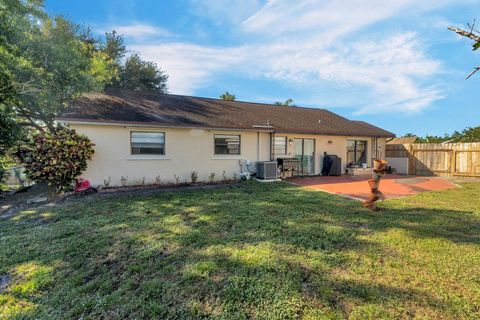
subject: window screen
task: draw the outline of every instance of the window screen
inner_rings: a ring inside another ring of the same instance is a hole
[[[273,143],[274,153],[276,155],[283,155],[287,154],[287,137],[275,136],[274,139]]]
[[[235,154],[239,155],[240,153],[240,136],[238,135],[214,135],[214,150],[215,154]]]
[[[165,133],[151,132],[131,132],[131,154],[158,154],[162,155],[165,154]]]

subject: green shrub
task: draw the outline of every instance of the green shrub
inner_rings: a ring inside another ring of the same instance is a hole
[[[196,171],[192,171],[191,174],[191,182],[192,184],[196,184],[198,181],[198,172]]]
[[[46,182],[57,187],[57,191],[65,191],[69,190],[75,180],[87,167],[87,161],[91,159],[94,153],[93,144],[86,136],[78,134],[73,129],[63,128],[58,128],[55,133],[46,133],[36,134],[22,146],[18,148],[17,155],[23,163],[25,167],[25,172],[30,179],[37,182]]]
[[[211,173],[210,173],[209,177],[209,181],[210,183],[214,183],[215,181],[215,173],[213,172]]]

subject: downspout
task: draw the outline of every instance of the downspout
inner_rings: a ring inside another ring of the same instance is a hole
[[[274,157],[273,156],[273,147],[272,147],[274,136],[274,132],[271,132],[270,135],[270,143],[269,147],[270,155],[270,161],[273,161]]]
[[[257,161],[260,161],[260,133],[261,132],[257,131]]]

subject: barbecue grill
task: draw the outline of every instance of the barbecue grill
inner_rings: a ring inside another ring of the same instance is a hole
[[[298,159],[292,158],[277,158],[278,167],[280,171],[282,179],[283,178],[288,177],[295,176],[299,175],[300,169],[300,162]]]

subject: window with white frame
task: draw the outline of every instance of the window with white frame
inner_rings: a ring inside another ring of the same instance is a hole
[[[144,154],[165,155],[165,132],[131,132],[131,154]]]
[[[230,154],[235,155],[240,155],[240,135],[231,135],[215,134],[214,137],[214,151],[215,155],[226,155]]]
[[[287,154],[287,137],[285,136],[274,136],[273,140],[273,144],[274,154],[277,155],[283,155]]]

